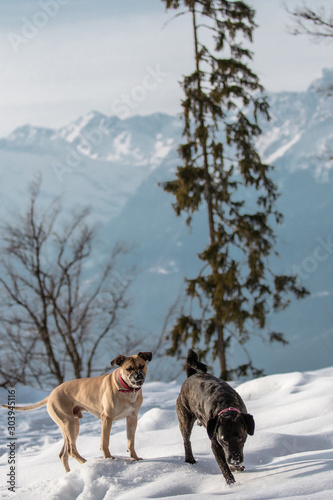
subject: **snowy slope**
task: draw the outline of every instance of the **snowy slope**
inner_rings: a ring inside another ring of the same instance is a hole
[[[136,438],[136,448],[143,461],[135,463],[129,460],[126,452],[125,421],[114,423],[111,435],[111,452],[116,456],[116,460],[104,460],[99,450],[100,424],[98,420],[84,413],[78,446],[79,450],[88,461],[83,466],[70,458],[71,473],[65,474],[58,456],[62,444],[59,430],[48,416],[45,408],[24,414],[16,412],[17,440],[17,487],[15,495],[7,490],[5,482],[8,471],[6,442],[7,432],[7,410],[0,411],[1,446],[0,469],[0,498],[14,498],[18,500],[125,500],[157,498],[179,498],[183,500],[203,499],[212,500],[222,494],[224,499],[245,500],[299,499],[328,500],[333,497],[333,367],[321,371],[272,375],[247,382],[237,387],[256,423],[256,432],[245,444],[245,472],[236,474],[236,485],[227,486],[213,457],[205,429],[195,425],[192,437],[193,450],[198,462],[194,465],[184,464],[183,446],[175,411],[175,400],[179,391],[179,385],[175,383],[147,382],[144,388],[144,402],[140,416]],[[16,403],[36,402],[46,393],[27,388],[19,388],[16,393]],[[7,401],[7,392],[1,388],[1,402]],[[150,371],[156,369],[152,361]]]

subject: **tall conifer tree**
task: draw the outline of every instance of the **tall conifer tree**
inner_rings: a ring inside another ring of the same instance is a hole
[[[171,354],[179,354],[183,344],[190,344],[198,349],[203,356],[212,351],[213,359],[218,358],[221,378],[229,378],[233,371],[242,376],[250,371],[257,374],[249,356],[247,363],[231,370],[227,363],[227,351],[233,337],[245,350],[245,344],[255,330],[265,330],[269,312],[287,308],[289,292],[300,298],[308,292],[303,288],[298,288],[296,276],[276,275],[269,269],[267,260],[275,245],[276,237],[271,225],[282,221],[282,214],[274,207],[278,195],[277,188],[270,178],[272,167],[263,163],[255,147],[256,140],[261,132],[258,122],[259,114],[269,119],[267,102],[257,76],[248,66],[253,54],[244,46],[244,41],[252,42],[255,11],[243,1],[209,0],[164,0],[168,9],[182,9],[180,13],[189,13],[192,21],[195,60],[193,73],[184,77],[182,85],[185,96],[183,101],[184,141],[179,147],[180,163],[175,178],[162,184],[164,190],[175,195],[173,207],[178,215],[186,213],[189,226],[193,215],[202,205],[206,206],[209,242],[198,257],[204,265],[196,279],[186,279],[187,286],[186,293],[190,300],[189,311],[179,317],[172,331]],[[270,341],[286,342],[281,333],[268,333]],[[193,301],[200,306],[192,309]]]

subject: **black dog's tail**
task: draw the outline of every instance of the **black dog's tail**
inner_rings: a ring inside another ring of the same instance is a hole
[[[187,373],[187,377],[189,377],[194,374],[199,373],[206,373],[208,368],[207,365],[203,364],[204,363],[199,362],[197,353],[191,349],[189,349],[187,357],[186,369]]]

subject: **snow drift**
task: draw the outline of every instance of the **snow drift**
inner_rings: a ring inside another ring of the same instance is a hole
[[[333,367],[318,371],[273,375],[246,382],[237,387],[256,423],[256,432],[245,444],[245,472],[235,474],[236,485],[227,486],[214,459],[205,428],[194,426],[192,441],[194,454],[198,461],[195,465],[185,464],[182,440],[179,430],[174,403],[181,387],[177,383],[147,382],[144,387],[144,402],[140,416],[136,438],[136,448],[143,461],[131,462],[126,452],[125,421],[116,422],[112,428],[110,449],[116,460],[104,460],[99,450],[100,438],[100,421],[84,413],[78,445],[79,452],[89,460],[83,466],[70,458],[72,472],[65,474],[58,456],[62,443],[59,429],[48,416],[45,408],[24,414],[16,412],[17,460],[16,490],[14,494],[7,489],[8,459],[8,417],[6,409],[0,412],[0,426],[3,438],[0,449],[1,497],[25,500],[103,500],[125,500],[157,498],[204,499],[210,500],[221,494],[226,499],[249,500],[292,499],[327,500],[333,497]],[[25,388],[18,388],[15,395],[17,404],[37,401],[45,396],[46,392]],[[1,402],[7,402],[7,390],[0,390]]]

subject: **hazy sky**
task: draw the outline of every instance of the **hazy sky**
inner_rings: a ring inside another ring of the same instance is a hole
[[[109,115],[114,114],[124,117],[129,114],[145,114],[159,111],[171,113],[179,112],[182,94],[179,84],[182,75],[191,71],[193,67],[192,36],[188,17],[182,16],[164,26],[174,13],[165,11],[164,2],[156,0],[0,0],[0,37],[1,41],[0,62],[1,79],[0,84],[0,137],[10,133],[15,127],[28,123],[39,126],[59,127],[94,109]],[[287,32],[286,25],[290,22],[280,0],[248,0],[257,11],[257,28],[252,49],[255,53],[252,67],[261,76],[261,81],[267,90],[305,90],[315,78],[320,76],[322,68],[333,66],[332,55],[333,43],[314,44],[305,37],[292,37]],[[322,5],[331,6],[331,0],[308,0],[308,5]],[[289,7],[301,4],[301,0],[286,1]]]

